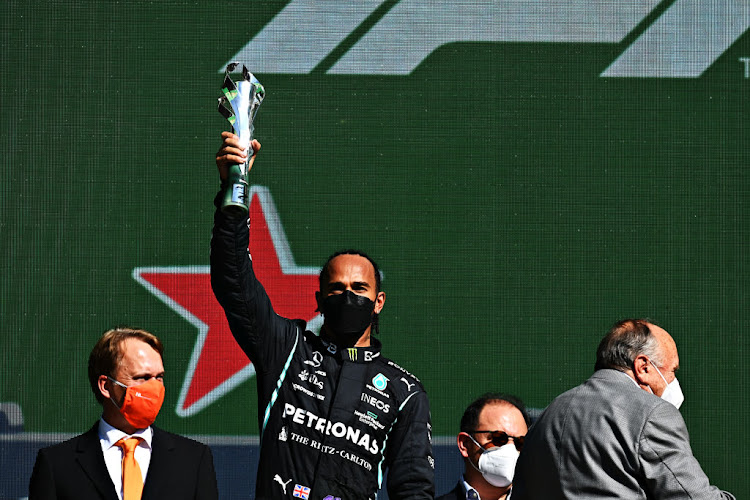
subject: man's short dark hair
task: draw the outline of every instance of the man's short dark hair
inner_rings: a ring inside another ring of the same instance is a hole
[[[360,256],[368,260],[373,267],[375,278],[375,291],[377,295],[381,290],[381,272],[376,262],[368,255],[362,251],[354,249],[349,249],[336,252],[329,257],[321,269],[319,276],[319,288],[322,292],[324,285],[328,282],[329,276],[329,269],[331,261],[335,258],[341,255],[353,255]],[[377,334],[379,333],[379,314],[375,314],[372,321],[372,331]]]
[[[335,258],[341,255],[355,255],[360,256],[368,260],[373,267],[375,278],[376,293],[381,292],[381,275],[380,270],[376,262],[368,255],[362,251],[354,249],[349,249],[336,252],[330,256],[322,267],[319,276],[319,289],[322,291],[329,278],[329,269],[331,261]]]
[[[616,322],[601,341],[597,349],[595,370],[610,368],[622,371],[632,369],[635,358],[639,355],[646,355],[654,364],[661,365],[661,351],[659,343],[649,329],[649,324],[656,324],[647,319],[626,319]]]
[[[488,404],[505,403],[512,405],[520,411],[522,415],[527,427],[530,427],[531,421],[524,404],[520,398],[509,394],[497,392],[489,392],[484,394],[472,402],[466,409],[461,419],[460,426],[460,431],[468,433],[478,430],[477,428],[480,413]],[[494,429],[485,429],[489,431]]]

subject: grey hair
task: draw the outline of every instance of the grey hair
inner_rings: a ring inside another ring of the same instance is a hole
[[[662,357],[661,346],[649,328],[649,324],[655,324],[647,319],[627,319],[616,322],[601,341],[597,349],[595,370],[608,368],[623,371],[632,369],[635,358],[640,355],[646,355],[656,366],[662,366]]]

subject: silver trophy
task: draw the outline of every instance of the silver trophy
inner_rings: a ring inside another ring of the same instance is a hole
[[[242,148],[250,148],[250,144],[253,138],[254,127],[253,122],[265,94],[265,90],[258,80],[243,65],[242,70],[243,80],[236,83],[229,77],[239,63],[229,63],[226,69],[222,91],[223,95],[219,99],[218,110],[231,124],[235,134],[239,137]],[[249,206],[248,162],[254,153],[251,148],[247,161],[241,165],[234,165],[229,168],[224,197],[221,207],[222,211],[235,211],[247,215]]]

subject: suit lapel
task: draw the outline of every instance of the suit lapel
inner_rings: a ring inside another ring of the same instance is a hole
[[[75,459],[82,469],[85,475],[91,480],[103,499],[110,500],[119,500],[106,466],[103,455],[98,433],[98,421],[89,431],[82,435],[78,442]]]
[[[173,470],[171,456],[174,450],[175,443],[171,436],[167,433],[155,427],[152,427],[154,433],[152,441],[152,450],[151,459],[142,496],[142,500],[165,498],[169,496],[167,492],[162,492],[165,482],[159,478],[168,478],[173,474],[177,474],[178,471]]]

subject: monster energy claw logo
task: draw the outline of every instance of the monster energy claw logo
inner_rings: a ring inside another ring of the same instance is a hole
[[[348,353],[350,360],[355,361],[357,360],[357,349],[355,348],[347,348]]]
[[[359,74],[408,75],[439,47],[454,42],[620,43],[661,4],[661,0],[488,0],[401,0],[381,13],[385,0],[364,0],[357,2],[343,2],[339,0],[292,0],[229,61],[251,62],[258,73],[309,74],[354,33],[364,31],[349,50],[329,67],[321,69],[330,74]],[[620,54],[600,76],[613,77],[700,77],[750,26],[750,8],[745,0],[675,0]],[[371,15],[380,16],[368,31],[359,28],[367,18],[370,23]]]

